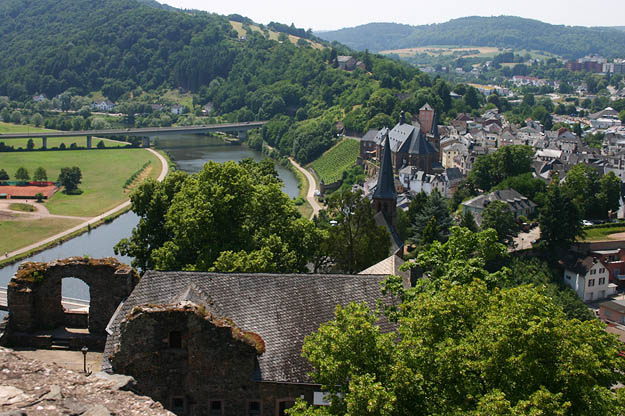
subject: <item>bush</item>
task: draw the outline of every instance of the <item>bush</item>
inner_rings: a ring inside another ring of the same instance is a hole
[[[296,206],[300,206],[304,204],[305,202],[305,201],[302,197],[297,197],[294,201],[294,203]]]

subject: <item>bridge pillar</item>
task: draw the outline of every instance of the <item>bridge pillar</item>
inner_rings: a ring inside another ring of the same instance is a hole
[[[142,147],[145,148],[150,148],[150,138],[148,137],[143,137],[142,140]]]
[[[42,149],[47,149],[47,137],[42,137]]]
[[[238,138],[242,140],[245,140],[247,136],[247,131],[245,130],[243,130],[238,132]]]
[[[93,148],[92,147],[92,136],[86,136],[86,147],[89,149]]]

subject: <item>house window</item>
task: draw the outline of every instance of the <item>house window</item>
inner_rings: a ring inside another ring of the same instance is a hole
[[[185,411],[185,398],[180,396],[178,397],[172,397],[171,402],[171,410],[175,413],[184,413]]]
[[[209,416],[223,416],[223,409],[224,411],[223,401],[219,400],[214,400],[209,402]]]
[[[169,334],[169,347],[172,348],[178,349],[182,348],[182,333],[179,331],[171,331]]]
[[[286,415],[285,411],[295,405],[295,401],[292,399],[288,399],[286,400],[282,400],[278,401],[277,406],[277,410],[276,415],[279,416],[286,416]]]
[[[567,274],[566,273],[565,278],[568,280],[572,279],[571,278],[571,276]]]
[[[605,273],[605,268],[600,268],[599,271],[600,275],[602,273]]]
[[[595,270],[597,269],[591,269],[590,271],[590,275],[595,275],[597,271]]]
[[[588,287],[593,287],[595,284],[595,279],[589,279],[588,283]]]
[[[599,278],[599,282],[598,285],[600,285],[600,286],[605,284],[605,278]]]
[[[259,401],[249,401],[248,404],[247,416],[261,416],[261,402]]]

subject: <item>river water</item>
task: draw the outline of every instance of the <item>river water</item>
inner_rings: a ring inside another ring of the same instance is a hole
[[[155,139],[156,147],[166,150],[175,162],[178,168],[190,173],[198,172],[207,161],[211,160],[221,163],[231,160],[239,161],[245,158],[252,158],[258,161],[264,159],[262,154],[244,146],[226,145],[220,139],[213,137],[190,135],[174,135]],[[46,262],[72,256],[87,256],[95,258],[108,257],[116,257],[122,262],[130,264],[131,259],[124,256],[116,256],[113,251],[113,246],[122,238],[129,237],[133,228],[138,224],[139,218],[132,211],[120,216],[111,222],[73,239],[23,260],[27,261]],[[78,279],[67,278],[63,280],[63,296],[81,299],[89,299],[89,293],[88,286]],[[293,198],[298,195],[297,179],[291,171],[276,164],[276,169],[283,183],[283,191]],[[0,268],[0,287],[6,287],[18,267],[19,263]]]

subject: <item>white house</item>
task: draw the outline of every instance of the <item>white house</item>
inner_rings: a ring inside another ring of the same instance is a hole
[[[111,111],[115,108],[115,104],[108,100],[102,100],[100,101],[95,102],[92,104],[92,108],[98,111],[103,112],[107,112]]]
[[[183,114],[184,110],[184,107],[180,105],[176,104],[171,107],[171,113],[176,115],[180,115]]]
[[[580,258],[566,265],[563,278],[564,283],[572,288],[584,302],[590,302],[603,299],[616,293],[617,286],[609,281],[609,272],[605,264],[595,257],[588,256],[585,258]]]

